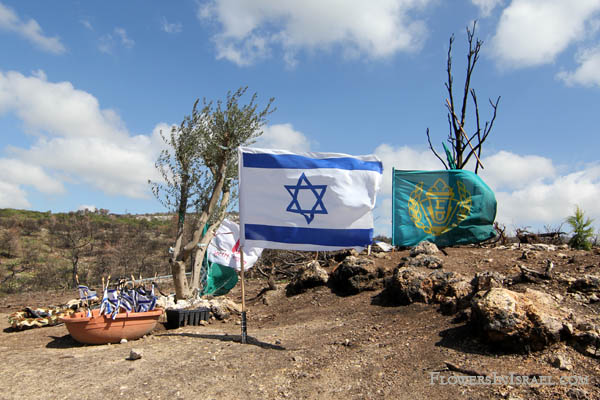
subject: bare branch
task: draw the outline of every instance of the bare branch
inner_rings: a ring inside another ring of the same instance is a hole
[[[433,147],[430,139],[429,128],[427,128],[426,133],[429,144],[429,146],[431,150],[437,158],[441,161],[447,171],[449,169],[446,163],[445,162],[439,155]]]

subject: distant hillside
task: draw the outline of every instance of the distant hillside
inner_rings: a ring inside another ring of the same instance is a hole
[[[142,215],[121,215],[111,214],[106,210],[57,213],[9,209],[0,209],[0,294],[33,290],[66,288],[72,286],[75,273],[81,282],[97,287],[102,277],[112,275],[113,279],[132,275],[147,277],[169,273],[167,250],[174,239],[175,222],[169,214]]]

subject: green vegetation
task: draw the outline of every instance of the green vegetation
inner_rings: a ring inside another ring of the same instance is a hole
[[[567,218],[567,223],[572,227],[574,235],[572,237],[569,241],[569,246],[575,249],[591,250],[592,246],[592,239],[594,235],[594,232],[592,227],[593,219],[585,218],[584,211],[577,205],[575,212],[575,214]]]
[[[219,100],[215,103],[204,99],[202,109],[198,108],[199,99],[194,103],[191,115],[186,116],[179,127],[173,127],[169,135],[161,133],[166,146],[157,159],[155,165],[162,177],[162,182],[148,181],[156,198],[168,209],[178,215],[177,226],[172,255],[169,259],[173,276],[177,299],[189,298],[194,289],[199,289],[201,264],[208,244],[223,219],[230,204],[230,199],[235,199],[238,172],[237,147],[252,144],[257,137],[261,135],[267,116],[273,112],[272,104],[274,99],[270,99],[264,109],[258,110],[257,95],[252,95],[246,104],[239,104],[248,89],[243,87],[234,92],[228,92],[225,101]],[[191,267],[192,275],[189,283],[185,273],[187,267]],[[194,233],[190,239],[184,238],[185,230],[190,230]],[[196,215],[194,219],[186,218],[190,211],[195,211]],[[208,225],[207,233],[203,233],[204,228]]]
[[[110,274],[115,279],[120,277],[128,278],[133,274],[147,277],[169,273],[165,254],[174,234],[171,215],[114,215],[107,212],[84,212],[56,213],[9,209],[0,209],[0,294],[49,289],[66,289],[73,286],[74,274],[78,275],[81,282],[98,287],[102,278]]]

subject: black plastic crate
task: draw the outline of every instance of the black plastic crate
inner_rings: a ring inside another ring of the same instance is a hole
[[[188,325],[199,325],[201,320],[209,320],[209,316],[210,308],[202,307],[197,309],[191,310],[170,309],[166,310],[167,312],[167,329],[174,329]]]

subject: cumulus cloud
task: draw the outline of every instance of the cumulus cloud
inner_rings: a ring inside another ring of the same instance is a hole
[[[574,2],[562,0],[513,0],[509,6],[503,10],[496,32],[491,42],[493,53],[498,57],[501,64],[510,67],[529,67],[552,63],[558,54],[562,52],[571,44],[585,38],[586,32],[593,28],[593,19],[600,10],[600,0],[583,0]]]
[[[11,71],[4,73],[0,72],[0,113],[13,112],[24,122],[27,130],[31,133],[44,131],[50,134],[68,137],[92,137],[119,138],[126,134],[123,124],[116,112],[109,109],[100,109],[98,101],[94,96],[86,92],[75,89],[70,82],[48,82],[43,71],[38,71],[31,76],[25,76],[18,72]]]
[[[301,2],[286,0],[258,0],[250,2],[242,0],[210,0],[199,7],[197,18],[215,20],[221,26],[221,30],[214,38],[218,59],[226,59],[240,65],[247,65],[270,55],[273,48],[280,47],[287,63],[292,65],[296,62],[295,55],[299,50],[318,50],[339,47],[346,56],[355,57],[363,56],[376,59],[390,56],[400,51],[413,51],[420,48],[427,32],[425,21],[413,17],[417,12],[424,9],[433,0],[373,0],[368,2],[357,0],[336,0],[325,2],[317,0],[309,0]]]
[[[498,6],[503,4],[505,0],[471,0],[472,3],[478,7],[482,16],[485,17],[489,16],[494,9]]]
[[[7,184],[20,185],[18,184],[31,185],[41,192],[49,194],[59,194],[65,191],[63,184],[58,180],[49,176],[39,165],[30,164],[18,159],[0,158],[0,179]]]
[[[600,46],[581,50],[577,55],[576,60],[579,66],[574,72],[561,71],[556,76],[570,86],[579,85],[589,87],[596,86],[600,87]]]
[[[27,195],[23,188],[19,185],[14,183],[6,182],[0,179],[0,208],[15,208],[20,209],[29,208],[31,205],[27,199]]]
[[[310,150],[310,143],[306,136],[302,133],[293,129],[292,125],[288,123],[284,124],[279,124],[264,126],[263,133],[252,147],[280,149],[299,152],[308,151]]]
[[[485,168],[480,170],[479,174],[486,182],[489,186],[495,190],[506,188],[513,189],[519,189],[525,186],[555,177],[556,173],[555,167],[550,159],[533,155],[529,155],[523,156],[505,151],[501,151],[493,155],[485,158],[481,161]]]
[[[520,227],[532,225],[553,225],[563,223],[568,216],[573,214],[576,205],[580,206],[590,218],[594,218],[597,223],[600,219],[600,204],[597,199],[600,194],[600,165],[595,164],[581,170],[557,177],[549,182],[538,182],[513,191],[497,191],[498,211],[497,220],[514,227]]]
[[[378,156],[381,160],[384,168],[382,180],[381,195],[390,195],[392,192],[392,168],[400,170],[438,170],[444,168],[440,161],[433,155],[430,150],[416,150],[406,146],[396,147],[386,144],[381,144],[375,149],[374,154]]]
[[[57,36],[53,37],[45,36],[38,22],[34,19],[30,19],[27,21],[22,20],[15,12],[15,11],[1,3],[0,4],[0,29],[16,33],[22,37],[29,41],[42,50],[45,51],[56,54],[61,54],[67,51],[65,47]]]
[[[0,182],[18,187],[11,207],[27,206],[25,194],[20,186],[29,185],[44,193],[64,193],[63,181],[87,184],[108,194],[128,196],[134,198],[145,198],[150,196],[147,179],[159,180],[159,176],[154,167],[154,162],[163,145],[159,131],[168,132],[171,126],[163,123],[158,124],[150,135],[130,135],[115,110],[101,109],[96,98],[89,93],[76,89],[68,82],[49,82],[42,71],[28,77],[16,72],[0,73],[0,114],[12,113],[22,120],[27,130],[35,135],[35,142],[28,148],[10,147],[5,149],[12,157],[0,160]]]
[[[600,222],[600,204],[597,200],[600,196],[600,163],[588,165],[581,169],[561,174],[550,159],[534,155],[520,155],[505,151],[501,151],[481,160],[486,168],[480,172],[481,178],[494,190],[498,204],[496,220],[505,225],[511,230],[528,226],[541,230],[546,225],[555,226],[565,221],[568,216],[573,214],[576,205],[581,206],[588,216]],[[382,180],[382,189],[379,195],[378,204],[374,212],[376,233],[391,235],[391,168],[404,169],[433,170],[440,169],[441,163],[427,151],[420,151],[407,147],[394,147],[383,143],[373,151],[384,163],[384,174]]]
[[[169,23],[164,16],[161,21],[161,28],[164,32],[169,33],[180,33],[182,30],[182,24],[179,22],[173,23]]]

